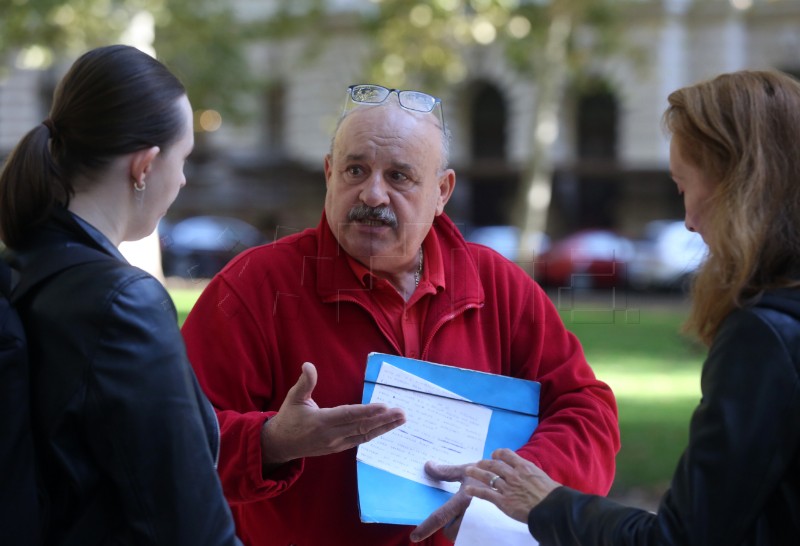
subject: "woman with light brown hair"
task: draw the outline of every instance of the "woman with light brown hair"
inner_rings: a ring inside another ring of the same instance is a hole
[[[494,503],[508,515],[525,523],[540,544],[735,545],[800,544],[800,288],[800,83],[780,72],[740,71],[677,90],[670,95],[663,125],[671,135],[670,170],[686,209],[686,228],[701,234],[709,248],[709,256],[694,281],[688,329],[710,347],[701,375],[702,398],[690,421],[689,442],[656,514],[578,492],[554,482],[542,470],[508,450],[496,450],[491,460],[447,469],[454,478],[472,477],[467,493]]]

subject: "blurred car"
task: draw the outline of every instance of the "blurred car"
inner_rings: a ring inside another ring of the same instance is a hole
[[[218,272],[234,257],[245,249],[265,243],[267,239],[257,228],[242,220],[230,217],[214,216],[197,216],[185,219],[174,224],[164,221],[159,224],[162,252],[162,262],[165,276],[175,276],[187,278],[211,278]]]
[[[591,229],[580,231],[553,243],[549,249],[538,257],[534,264],[534,279],[542,285],[554,287],[587,288],[600,288],[623,287],[627,286],[627,266],[635,255],[635,246],[633,241],[612,231],[603,229]]]
[[[517,227],[508,225],[492,225],[490,226],[482,226],[474,228],[469,232],[466,238],[468,241],[484,245],[491,248],[510,260],[516,260],[518,255],[519,247],[520,230]],[[546,251],[549,246],[549,238],[544,234],[540,234],[541,239],[540,244],[540,253]]]
[[[688,231],[682,220],[658,220],[646,224],[644,240],[637,242],[637,253],[629,268],[629,281],[633,288],[643,290],[680,290],[686,287],[690,278],[705,259],[708,249],[701,236],[697,233]]]

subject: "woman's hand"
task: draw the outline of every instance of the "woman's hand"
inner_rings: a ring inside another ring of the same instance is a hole
[[[553,480],[537,466],[518,455],[512,450],[503,448],[493,451],[491,460],[483,460],[468,466],[465,471],[466,475],[480,482],[480,485],[470,484],[464,486],[464,492],[471,496],[477,497],[493,503],[508,516],[523,523],[527,523],[530,510],[552,491],[561,485]]]

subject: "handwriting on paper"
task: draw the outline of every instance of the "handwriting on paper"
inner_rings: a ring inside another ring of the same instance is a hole
[[[406,424],[358,447],[357,460],[411,480],[448,491],[456,492],[461,484],[432,480],[424,473],[424,464],[428,461],[453,465],[473,462],[482,458],[492,412],[489,408],[474,404],[465,398],[383,361],[370,402],[402,408],[406,415]]]

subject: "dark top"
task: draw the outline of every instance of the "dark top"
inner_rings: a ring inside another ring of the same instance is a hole
[[[575,544],[588,545],[672,545],[713,546],[799,544],[800,540],[800,316],[800,290],[783,289],[766,294],[755,307],[733,311],[724,321],[711,347],[702,372],[702,398],[691,419],[689,444],[678,464],[670,488],[663,497],[657,514],[622,506],[600,497],[584,495],[564,487],[555,490],[529,513],[528,523],[531,533],[543,546]]]
[[[173,303],[163,286],[149,274],[128,264],[117,250],[98,230],[62,209],[55,218],[31,236],[29,245],[17,252],[22,287],[35,274],[37,265],[59,253],[85,246],[100,252],[99,259],[69,268],[23,294],[17,303],[28,337],[32,383],[32,415],[44,506],[45,544],[90,546],[95,544],[230,545],[238,543],[215,469],[219,446],[219,431],[214,411],[201,392],[186,356]]]

